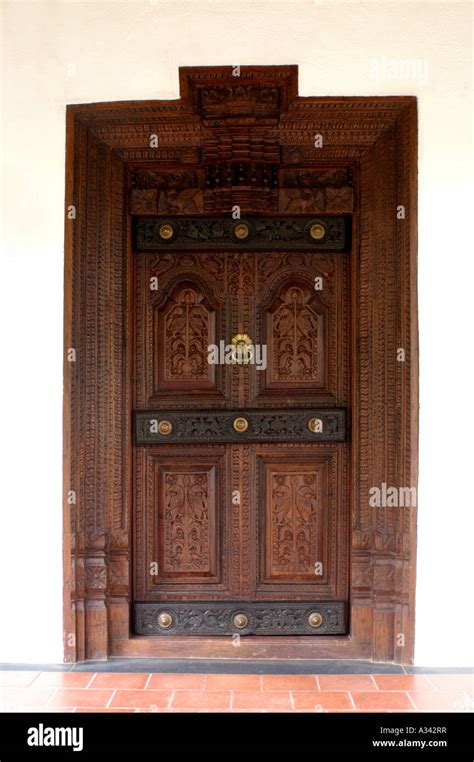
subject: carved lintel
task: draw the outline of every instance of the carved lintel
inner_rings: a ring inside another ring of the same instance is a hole
[[[135,246],[138,251],[152,251],[161,249],[196,250],[205,245],[207,249],[243,248],[248,251],[269,250],[321,250],[342,252],[348,248],[350,229],[350,218],[341,216],[299,217],[249,217],[236,222],[230,218],[220,217],[166,217],[161,218],[142,216],[135,218]],[[316,227],[322,229],[322,236],[316,239],[312,233]],[[237,234],[245,225],[247,233],[243,239]]]
[[[240,410],[179,411],[169,410],[139,411],[135,412],[135,440],[137,444],[145,444],[161,442],[199,443],[214,442],[240,442],[245,441],[268,442],[289,441],[314,442],[319,441],[340,442],[345,440],[345,409],[317,409],[309,408],[302,410],[270,410],[262,411]],[[235,421],[245,421],[247,428],[239,428]],[[160,425],[167,423],[165,429]]]
[[[147,635],[228,635],[314,635],[345,634],[347,629],[346,603],[341,601],[309,602],[265,602],[251,603],[247,601],[237,602],[214,602],[182,602],[138,603],[134,604],[134,628],[136,634]]]

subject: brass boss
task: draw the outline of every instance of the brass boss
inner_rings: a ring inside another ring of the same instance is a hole
[[[167,420],[163,420],[159,422],[158,427],[158,432],[162,435],[168,435],[171,433],[172,429],[172,423]]]
[[[172,625],[173,621],[172,615],[167,612],[162,612],[158,615],[157,620],[157,622],[160,628],[164,629],[168,629]]]
[[[172,237],[174,233],[174,229],[173,228],[170,224],[166,223],[161,225],[159,229],[159,233],[160,237],[164,240],[168,240]]]
[[[308,623],[311,627],[316,628],[320,627],[323,622],[323,618],[321,614],[317,612],[313,612],[309,615],[308,619]]]
[[[316,223],[311,226],[310,231],[310,235],[313,239],[318,241],[322,240],[325,236],[326,232],[325,228],[321,223]]]
[[[248,420],[242,417],[238,417],[234,420],[233,425],[233,427],[236,432],[240,433],[245,432],[248,428]]]
[[[248,237],[250,231],[248,225],[245,223],[240,223],[235,226],[233,230],[234,236],[240,240],[242,240]]]
[[[241,613],[234,615],[233,622],[234,626],[239,629],[242,629],[246,627],[248,623],[248,619],[246,615],[242,613]]]

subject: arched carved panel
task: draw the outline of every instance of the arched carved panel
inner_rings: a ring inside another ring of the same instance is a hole
[[[185,281],[176,285],[170,296],[164,303],[153,305],[153,344],[151,351],[153,366],[153,394],[158,394],[163,391],[181,390],[216,389],[216,366],[208,363],[208,346],[217,343],[216,328],[216,312],[209,304],[198,285]]]
[[[315,299],[308,286],[288,281],[279,291],[274,300],[265,311],[265,340],[267,345],[268,363],[265,376],[265,385],[268,390],[275,389],[293,391],[300,388],[320,389],[324,387],[327,374],[327,319],[325,310]]]

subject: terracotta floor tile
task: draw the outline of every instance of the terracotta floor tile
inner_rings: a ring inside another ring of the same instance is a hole
[[[262,675],[262,687],[264,691],[270,690],[272,691],[307,690],[317,690],[318,688],[317,682],[314,675]]]
[[[115,694],[110,704],[110,707],[135,708],[140,708],[152,710],[155,706],[157,710],[168,708],[172,692],[168,690],[118,690]]]
[[[290,711],[292,707],[289,690],[273,691],[266,690],[261,692],[249,691],[237,691],[233,694],[232,709],[248,709],[272,711],[277,710],[285,710]]]
[[[206,674],[169,674],[152,674],[148,689],[173,690],[203,690],[206,683]]]
[[[134,714],[135,709],[127,709],[107,707],[104,706],[98,707],[82,706],[78,706],[75,711],[79,714],[85,713],[92,714],[110,714],[111,712],[115,714]]]
[[[10,688],[0,688],[0,709],[14,706],[20,708],[23,706],[30,706],[41,707],[47,703],[55,693],[55,688],[25,688],[14,687]]]
[[[420,674],[416,675],[398,674],[387,674],[385,675],[373,675],[374,679],[379,690],[384,691],[397,691],[420,690],[433,690],[434,688],[427,676]]]
[[[386,711],[393,710],[414,709],[408,696],[405,692],[387,691],[363,692],[353,691],[351,694],[356,708],[368,711]]]
[[[97,673],[90,686],[91,689],[103,689],[107,688],[112,689],[144,689],[149,677],[148,673],[105,673]]]
[[[230,709],[231,691],[215,691],[176,691],[173,696],[170,706],[171,709],[187,709],[191,710],[216,709]]]
[[[295,710],[314,711],[329,711],[337,709],[341,710],[345,709],[349,710],[354,708],[348,693],[339,690],[334,692],[326,691],[292,691],[291,693]]]
[[[469,711],[469,702],[464,694],[460,691],[456,694],[450,692],[445,694],[441,691],[436,691],[409,691],[409,694],[417,709],[424,710],[456,711],[458,712]]]
[[[113,694],[113,690],[74,689],[62,688],[58,690],[49,703],[50,706],[94,707],[105,707]]]
[[[261,691],[261,677],[257,675],[244,674],[240,675],[232,674],[213,674],[211,675],[207,675],[206,690],[250,690]]]
[[[72,713],[76,710],[72,707],[59,707],[41,706],[40,711],[37,706],[21,706],[21,713],[36,713],[41,712],[41,714],[46,713],[65,714]],[[9,711],[18,711],[18,707],[14,708]]]
[[[31,684],[36,677],[40,674],[38,671],[16,671],[2,670],[0,673],[0,687],[25,687]]]
[[[317,675],[320,691],[349,691],[353,690],[364,691],[378,690],[376,685],[371,675]]]
[[[32,687],[34,688],[41,687],[86,688],[95,674],[92,672],[41,672],[34,681]]]
[[[461,690],[474,691],[474,675],[470,674],[429,674],[429,679],[437,689],[441,691],[452,690]]]

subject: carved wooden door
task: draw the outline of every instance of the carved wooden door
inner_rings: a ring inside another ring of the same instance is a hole
[[[134,627],[138,634],[326,634],[346,632],[346,604],[348,593],[348,441],[346,426],[349,391],[349,259],[350,217],[251,217],[235,222],[229,217],[137,217],[134,234],[134,313],[135,317],[134,418],[134,512],[135,554]]]

